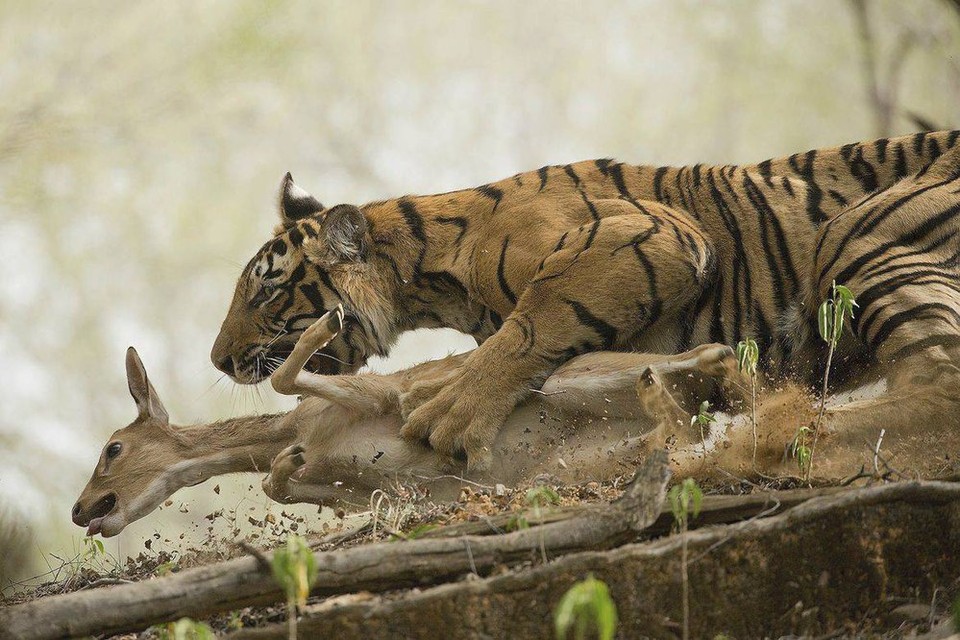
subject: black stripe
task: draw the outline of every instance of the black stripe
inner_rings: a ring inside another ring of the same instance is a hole
[[[424,243],[426,242],[423,220],[421,216],[418,212],[414,203],[404,198],[400,198],[397,202],[399,208],[414,238]]]
[[[929,160],[931,163],[941,156],[942,152],[939,145],[937,141],[934,137],[930,137],[927,141],[927,146],[928,150]]]
[[[778,311],[786,310],[787,303],[787,296],[784,290],[784,284],[780,266],[777,262],[776,255],[780,256],[790,287],[789,298],[794,298],[799,288],[799,282],[782,227],[775,213],[760,190],[745,171],[743,184],[748,198],[760,216],[761,238],[771,275],[773,279],[772,283],[778,304]],[[773,251],[770,242],[768,227],[772,229],[777,247],[777,252]]]
[[[495,212],[504,194],[503,190],[491,185],[483,185],[475,189],[475,190],[486,197],[494,200],[493,212]]]
[[[895,159],[894,168],[895,180],[898,181],[906,177],[908,170],[906,156],[902,143],[897,143],[895,153]]]
[[[801,176],[807,184],[808,191],[807,208],[807,212],[808,218],[812,224],[819,226],[827,217],[822,210],[820,205],[822,201],[823,195],[822,191],[818,184],[815,182],[814,165],[817,155],[817,150],[810,150],[804,155],[805,162],[802,167],[797,163],[798,153],[790,156],[789,161],[791,166],[797,174]]]
[[[942,224],[956,217],[960,212],[960,203],[956,203],[936,216],[924,220],[911,231],[860,255],[854,260],[834,278],[838,283],[849,282],[854,275],[858,273],[860,269],[878,256],[883,255],[893,247],[913,244],[921,240],[938,229]],[[821,281],[828,270],[822,270],[819,276]]]
[[[423,262],[426,254],[426,244],[427,240],[424,228],[423,218],[418,212],[414,203],[405,198],[401,198],[397,202],[399,208],[414,238],[418,240],[421,244],[416,262],[413,269],[413,277],[415,281],[419,279],[422,269]]]
[[[300,285],[300,290],[313,307],[315,311],[321,315],[326,312],[325,302],[321,293],[315,283]]]
[[[856,153],[853,158],[850,167],[851,174],[858,180],[864,193],[870,193],[877,189],[878,186],[876,173],[872,165],[863,158],[863,148],[858,145]]]
[[[563,167],[565,172],[573,181],[575,186],[579,187],[580,183],[580,179],[571,165],[569,163]]]
[[[693,180],[693,184],[694,188],[699,188],[701,184],[701,169],[702,167],[700,163],[694,165],[692,170]]]
[[[874,143],[876,156],[877,156],[877,161],[881,164],[886,163],[886,152],[889,141],[886,137],[875,141]]]
[[[922,156],[923,146],[927,133],[925,132],[919,132],[913,136],[912,140],[914,153],[919,156]]]
[[[664,197],[662,189],[662,182],[665,175],[668,170],[668,167],[658,167],[655,172],[653,181],[654,197],[659,202],[665,202],[669,205],[669,199]]]
[[[765,183],[768,187],[773,187],[771,168],[771,163],[772,161],[768,159],[758,164],[757,167],[760,174],[763,178]]]
[[[931,335],[912,344],[901,348],[888,359],[894,361],[898,361],[915,354],[935,346],[953,348],[960,346],[960,335],[954,334]]]
[[[587,206],[589,212],[593,220],[597,221],[601,220],[599,214],[595,206],[582,189],[580,189],[579,192],[584,202]]]
[[[821,270],[820,277],[829,272],[839,259],[849,242],[856,238],[861,238],[865,236],[901,207],[928,190],[941,186],[950,182],[949,178],[948,180],[936,183],[908,193],[883,208],[875,208],[861,216],[856,223],[842,238],[830,259]],[[825,241],[826,233],[821,237],[821,241]],[[849,278],[843,278],[838,281],[844,282]]]
[[[609,175],[608,174],[609,168],[613,161],[614,160],[607,158],[595,160],[595,164],[600,172],[605,176]]]
[[[752,276],[750,270],[750,262],[746,254],[744,241],[738,222],[720,191],[711,168],[707,174],[707,180],[710,187],[710,195],[729,235],[733,240],[733,245],[735,256],[732,262],[732,280],[733,304],[735,316],[734,322],[738,323],[741,308],[741,295],[748,297],[752,294]],[[722,328],[718,329],[719,311],[715,309],[714,322],[711,326],[711,335],[714,342],[724,342]],[[722,177],[728,190],[732,193],[732,186],[721,173]],[[722,295],[722,291],[718,284],[717,305]]]
[[[615,343],[617,331],[613,326],[594,315],[582,304],[578,301],[567,299],[562,300],[571,306],[580,324],[588,327],[599,335],[602,339],[601,348],[605,350],[610,349]]]
[[[794,192],[792,182],[789,177],[783,176],[781,183],[782,186],[785,191],[790,197],[794,197]]]
[[[542,191],[545,187],[547,183],[549,167],[548,166],[544,166],[537,170],[540,181],[540,185],[538,191]]]
[[[960,326],[960,313],[950,305],[937,302],[931,302],[918,305],[910,309],[893,315],[884,322],[870,340],[871,344],[876,345],[882,344],[895,330],[907,322],[923,319],[933,319],[946,320],[937,314],[926,314],[925,311],[945,311],[953,320],[955,326]]]
[[[468,228],[468,220],[464,217],[457,216],[453,217],[445,217],[441,216],[436,218],[436,221],[441,224],[448,225],[453,225],[459,227],[459,231],[454,243],[459,246]]]
[[[893,254],[875,263],[868,269],[864,271],[861,277],[865,279],[882,276],[895,271],[906,268],[913,268],[919,263],[899,263],[883,270],[883,267],[894,261],[925,255],[935,251],[955,238],[957,231],[952,231],[948,234],[940,237],[920,248],[899,254]]]
[[[839,206],[843,207],[847,207],[848,201],[840,193],[832,189],[828,190],[828,194]]]
[[[497,272],[498,282],[503,293],[510,303],[515,305],[517,301],[517,298],[507,282],[505,275],[505,265],[506,253],[509,242],[509,235],[504,241],[498,265]]]

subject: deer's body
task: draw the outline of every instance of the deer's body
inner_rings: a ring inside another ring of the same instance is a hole
[[[682,433],[689,431],[689,414],[683,406],[717,394],[725,385],[723,374],[736,374],[730,348],[711,344],[677,356],[615,353],[589,353],[568,363],[547,380],[539,394],[516,409],[495,441],[495,462],[488,471],[466,475],[467,461],[439,454],[427,444],[401,438],[399,399],[413,384],[447,374],[464,360],[465,354],[429,362],[389,375],[319,376],[299,369],[315,350],[339,332],[341,317],[330,313],[303,335],[295,350],[275,374],[272,382],[280,392],[305,395],[299,405],[289,413],[231,419],[209,424],[173,427],[134,350],[127,351],[128,383],[139,410],[137,421],[113,434],[73,512],[73,520],[93,534],[114,535],[129,523],[149,513],[179,488],[194,485],[216,475],[235,472],[269,472],[263,482],[264,491],[276,501],[353,505],[365,504],[371,490],[406,482],[426,489],[434,499],[452,499],[465,482],[516,485],[547,473],[568,481],[602,478],[629,471],[649,438],[662,439],[669,428]]]
[[[128,524],[150,512],[177,490],[227,472],[268,472],[261,486],[274,501],[351,506],[366,505],[371,490],[403,484],[416,485],[438,500],[453,499],[464,483],[520,485],[546,473],[568,482],[602,479],[630,471],[645,450],[666,445],[672,450],[671,461],[682,475],[705,471],[705,455],[711,456],[711,467],[739,476],[750,474],[751,426],[743,415],[701,441],[689,418],[704,398],[739,404],[749,388],[727,346],[708,345],[674,356],[603,352],[589,353],[570,360],[547,379],[540,392],[514,409],[494,442],[493,465],[485,471],[468,473],[466,461],[439,453],[426,444],[401,437],[400,397],[413,385],[445,376],[462,364],[467,354],[432,361],[389,375],[322,376],[302,370],[303,363],[338,333],[343,317],[333,311],[309,328],[272,379],[276,391],[305,396],[299,405],[289,413],[239,418],[189,427],[173,427],[134,350],[127,351],[128,382],[140,414],[132,424],[112,434],[91,479],[74,508],[73,519],[91,534],[116,535]],[[819,477],[851,476],[864,461],[876,460],[871,445],[882,427],[887,431],[884,447],[899,455],[900,467],[922,473],[941,464],[930,453],[931,440],[947,451],[960,446],[953,413],[955,381],[941,389],[924,382],[904,387],[885,403],[855,401],[827,412],[826,435],[815,463]],[[816,415],[809,393],[788,386],[765,396],[757,411],[761,427],[756,471],[772,474],[789,473],[793,462],[783,456],[784,444]]]

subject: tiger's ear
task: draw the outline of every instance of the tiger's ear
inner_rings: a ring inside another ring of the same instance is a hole
[[[294,183],[291,173],[287,172],[281,184],[279,196],[279,213],[282,224],[290,224],[323,210],[323,205],[314,197]]]
[[[353,205],[341,204],[330,209],[323,215],[319,236],[304,245],[308,258],[325,265],[351,262],[355,263],[364,262],[367,258],[369,242],[368,223],[360,209]]]

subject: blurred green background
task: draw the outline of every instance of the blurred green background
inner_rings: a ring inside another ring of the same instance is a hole
[[[328,205],[472,186],[551,163],[607,156],[638,163],[747,162],[817,147],[919,130],[921,124],[944,128],[960,125],[960,12],[949,0],[798,0],[545,2],[541,0],[329,2],[80,2],[8,0],[0,4],[0,350],[0,528],[14,528],[28,539],[26,576],[46,569],[50,554],[75,555],[82,534],[68,515],[108,435],[135,416],[123,375],[125,347],[136,345],[174,421],[184,423],[291,406],[268,389],[238,388],[215,372],[207,358],[241,266],[272,231],[277,186],[286,170]],[[144,539],[159,530],[168,549],[197,540],[203,515],[216,506],[273,510],[251,475],[213,494],[211,482],[177,495],[174,506],[145,519],[106,544],[119,557],[140,552]],[[472,340],[452,332],[409,335],[381,371],[472,346]]]

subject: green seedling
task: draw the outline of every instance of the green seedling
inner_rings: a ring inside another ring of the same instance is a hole
[[[805,480],[809,482],[816,446],[825,409],[825,405],[829,382],[830,371],[835,350],[843,334],[846,319],[852,320],[854,316],[854,308],[858,306],[855,298],[849,288],[838,284],[834,281],[832,285],[832,296],[821,305],[818,311],[818,328],[821,338],[828,344],[828,354],[824,373],[820,405],[817,421],[814,429],[808,464],[806,466]]]
[[[525,502],[532,507],[534,515],[540,526],[540,548],[542,561],[546,564],[547,560],[542,528],[543,520],[544,508],[552,505],[558,505],[560,501],[560,496],[553,488],[546,485],[539,485],[528,490],[525,495]],[[529,525],[524,518],[521,528],[525,528]]]
[[[170,622],[163,626],[153,627],[157,632],[158,636],[163,640],[215,640],[215,634],[207,624],[184,617],[174,622]]]
[[[748,338],[739,342],[736,349],[736,353],[739,371],[749,377],[751,382],[751,416],[753,440],[753,450],[752,459],[754,471],[756,467],[757,448],[758,444],[756,410],[756,392],[757,370],[759,358],[759,349],[755,340]]]
[[[288,634],[290,640],[296,640],[296,619],[298,607],[305,606],[307,597],[317,576],[317,568],[315,559],[309,547],[303,538],[291,533],[287,538],[286,545],[276,550],[273,555],[272,562],[272,568],[273,576],[283,589],[287,598]]]
[[[681,572],[682,594],[683,622],[682,632],[684,640],[689,640],[689,591],[687,545],[687,537],[683,534],[687,533],[690,515],[695,519],[699,514],[703,498],[702,491],[693,478],[686,478],[682,483],[671,488],[667,495],[675,521],[681,536]]]
[[[586,579],[575,584],[564,594],[554,613],[554,622],[556,637],[560,640],[566,639],[572,628],[574,640],[585,640],[592,629],[598,640],[613,640],[618,622],[617,609],[604,582],[589,575]]]
[[[801,426],[788,448],[791,457],[796,461],[799,474],[804,477],[808,477],[809,466],[812,458],[812,450],[808,443],[811,431],[807,426]]]
[[[698,413],[691,418],[691,426],[697,426],[699,429],[701,444],[703,448],[704,462],[706,458],[705,429],[709,429],[710,426],[716,419],[714,414],[710,412],[710,405],[709,401],[703,401],[700,405]]]

